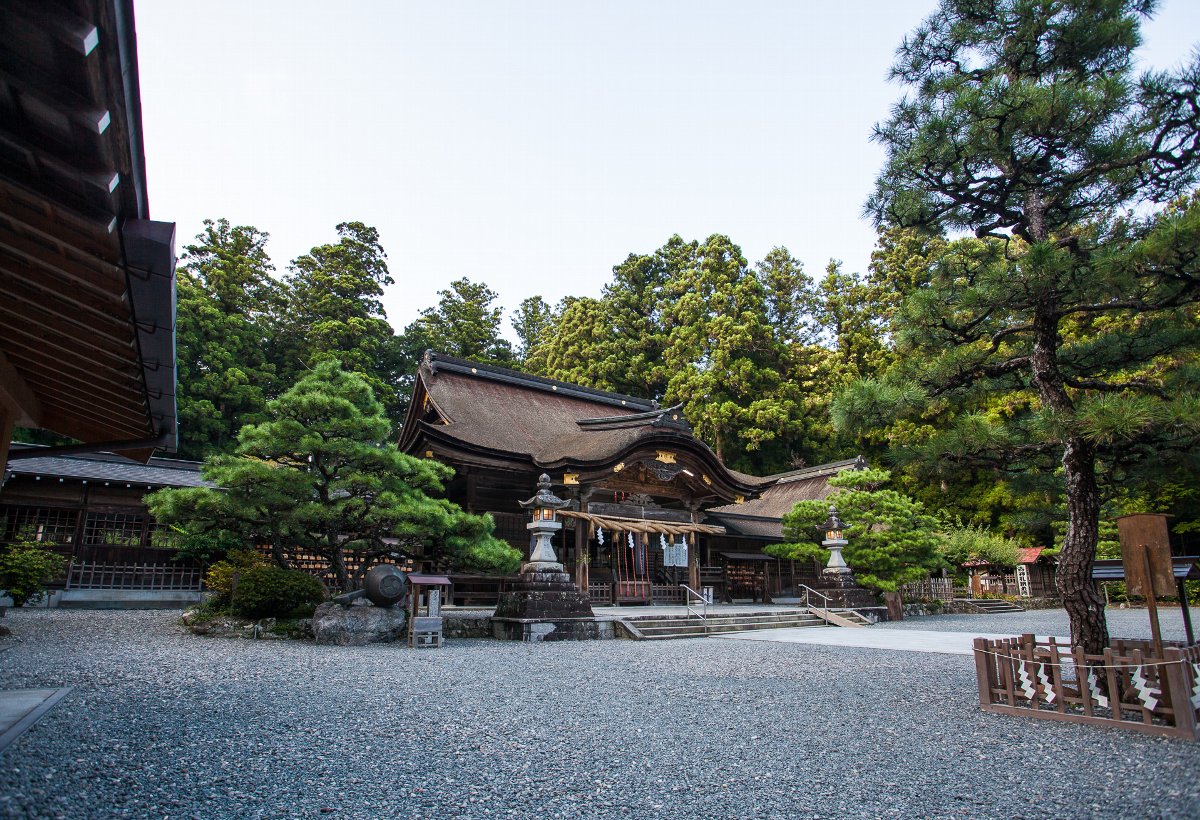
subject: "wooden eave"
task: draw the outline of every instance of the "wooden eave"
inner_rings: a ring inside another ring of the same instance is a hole
[[[148,221],[132,2],[123,0],[9,0],[0,6],[0,402],[16,415],[18,425],[48,429],[87,442],[140,442],[124,452],[148,459],[155,441],[173,448],[176,422],[174,332],[174,225]]]

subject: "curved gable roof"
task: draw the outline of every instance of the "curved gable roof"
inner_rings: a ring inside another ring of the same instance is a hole
[[[399,447],[411,453],[422,438],[531,464],[541,469],[605,464],[641,447],[668,446],[687,451],[732,486],[748,491],[762,485],[764,480],[726,469],[709,447],[695,438],[678,408],[662,408],[654,401],[525,374],[485,364],[429,353],[421,365]],[[439,417],[435,423],[426,419],[427,409],[434,409]]]

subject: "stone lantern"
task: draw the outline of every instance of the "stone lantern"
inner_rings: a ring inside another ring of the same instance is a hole
[[[551,541],[552,537],[562,529],[562,524],[558,520],[556,512],[570,504],[552,494],[550,477],[546,474],[542,474],[539,479],[537,492],[532,498],[518,503],[525,509],[532,509],[532,521],[525,526],[534,536],[529,561],[522,566],[521,573],[544,572],[560,573],[564,571],[564,567],[558,560]]]
[[[842,548],[848,544],[843,535],[844,525],[838,516],[836,508],[833,504],[829,508],[829,518],[821,527],[825,533],[825,538],[820,544],[830,551],[830,557],[822,575],[829,576],[851,575],[851,570],[845,561],[841,553]]]
[[[549,475],[541,474],[534,497],[518,502],[533,513],[527,527],[533,536],[529,560],[522,565],[519,575],[509,583],[509,589],[501,595],[491,622],[494,637],[504,639],[530,641],[580,640],[613,636],[612,622],[595,619],[588,596],[578,589],[557,558],[550,539],[563,529],[557,513],[570,503],[553,495]]]
[[[844,536],[845,526],[839,517],[835,506],[830,505],[828,520],[818,528],[825,536],[820,544],[830,551],[830,557],[817,584],[818,591],[827,598],[830,605],[847,608],[865,608],[878,606],[878,601],[873,593],[859,585],[842,554],[842,549],[849,543]]]

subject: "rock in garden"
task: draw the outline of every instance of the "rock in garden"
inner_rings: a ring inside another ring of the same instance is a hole
[[[330,602],[321,605],[316,609],[311,623],[316,643],[349,646],[359,646],[374,642],[389,642],[402,639],[405,635],[406,615],[404,609],[369,606],[344,607],[339,604]]]

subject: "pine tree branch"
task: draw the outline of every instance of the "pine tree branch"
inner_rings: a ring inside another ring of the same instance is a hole
[[[1111,383],[1093,379],[1078,379],[1064,376],[1063,382],[1067,387],[1092,390],[1103,392],[1121,392],[1127,390],[1145,393],[1167,400],[1171,397],[1159,386],[1142,379],[1132,379],[1126,382],[1118,383]]]

